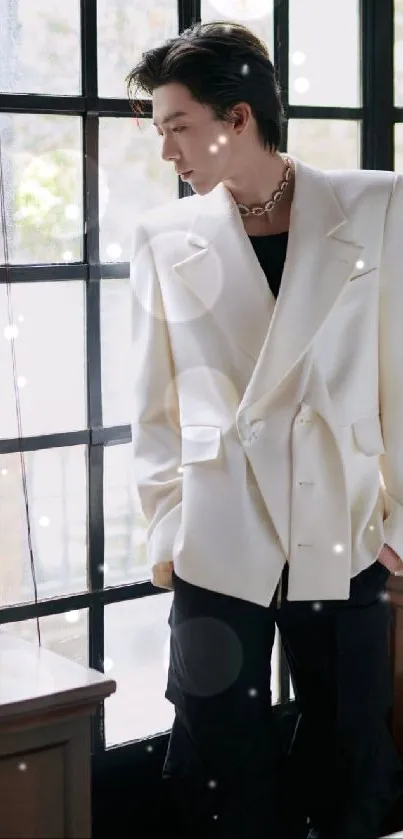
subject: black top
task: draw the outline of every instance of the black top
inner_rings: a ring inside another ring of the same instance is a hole
[[[288,241],[288,231],[279,234],[260,236],[249,236],[250,240],[260,264],[265,274],[273,295],[277,298],[281,282],[285,259]]]

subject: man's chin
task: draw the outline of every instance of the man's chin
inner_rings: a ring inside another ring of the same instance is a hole
[[[220,181],[204,179],[206,180],[199,179],[201,180],[196,179],[194,181],[192,176],[188,179],[193,191],[197,194],[201,196],[205,195],[211,192],[217,185]]]

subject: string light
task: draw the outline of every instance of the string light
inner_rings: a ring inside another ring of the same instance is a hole
[[[6,281],[9,332],[8,336],[11,343],[12,368],[17,420],[19,450],[27,529],[27,537],[30,560],[30,565],[33,584],[35,605],[38,605],[38,595],[35,565],[33,550],[27,481],[25,455],[22,446],[22,426],[19,388],[27,382],[23,377],[18,377],[17,370],[15,343],[16,338],[15,331],[15,319],[13,314],[10,275],[10,268],[8,238],[8,229],[6,213],[5,190],[2,141],[0,135],[0,209],[2,233],[4,250],[4,262]],[[37,614],[36,623],[39,647],[41,644],[41,632],[39,618]]]

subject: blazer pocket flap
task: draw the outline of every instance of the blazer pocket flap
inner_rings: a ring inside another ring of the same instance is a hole
[[[358,420],[352,424],[353,434],[355,443],[360,452],[370,456],[379,455],[385,453],[385,449],[379,415],[375,415]]]
[[[198,425],[196,426],[184,426],[181,431],[182,437],[182,465],[212,460],[217,458],[220,450],[221,434],[221,428],[214,426]]]

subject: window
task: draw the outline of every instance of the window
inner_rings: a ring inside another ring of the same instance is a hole
[[[117,680],[118,689],[97,718],[96,750],[169,730],[174,710],[164,697],[171,594],[153,588],[147,577],[144,524],[133,484],[130,441],[130,332],[129,265],[133,215],[189,192],[159,159],[158,138],[151,125],[151,103],[138,127],[126,100],[124,77],[142,52],[201,18],[242,21],[266,42],[278,69],[287,118],[282,147],[311,164],[323,167],[403,168],[403,0],[395,0],[393,20],[388,5],[349,0],[195,0],[191,2],[130,0],[76,0],[51,4],[45,0],[0,0],[0,133],[5,193],[6,242],[0,237],[0,520],[0,620],[4,629],[35,641],[38,616],[44,645],[72,659],[104,670]],[[278,634],[273,655],[273,702],[292,696]],[[24,486],[27,492],[31,523],[31,546],[27,538]],[[37,599],[32,576],[30,548],[35,559]],[[390,38],[370,38],[369,32],[390,32]],[[20,458],[20,435],[25,469]]]
[[[403,107],[403,0],[395,0],[394,27],[395,25],[394,53],[395,75],[395,88],[394,92],[395,104],[400,107]]]
[[[403,123],[400,123],[395,126],[395,170],[403,175]]]
[[[327,107],[356,107],[361,105],[360,54],[359,43],[359,0],[341,0],[337,3],[331,2],[324,3],[320,0],[289,0],[289,100],[292,105],[305,105]]]
[[[165,700],[163,687],[170,593],[157,594],[147,578],[144,525],[130,467],[130,334],[129,265],[133,215],[179,195],[177,177],[159,160],[158,139],[151,125],[151,111],[138,128],[126,100],[124,77],[144,49],[178,31],[176,3],[166,0],[152,5],[118,0],[94,3],[77,0],[63,4],[24,0],[0,0],[0,132],[4,179],[7,240],[0,240],[0,385],[3,393],[0,421],[0,620],[5,630],[36,641],[39,615],[42,643],[55,651],[119,677],[117,694],[107,700],[105,738],[107,745],[147,736],[171,727],[173,706]],[[24,486],[27,492],[31,529],[31,545],[27,533]],[[98,749],[104,747],[102,719],[98,719]],[[18,445],[20,432],[24,454],[23,469]],[[144,685],[133,703],[133,687]],[[35,562],[35,593],[30,548]]]
[[[217,20],[227,21],[235,21],[249,27],[267,46],[272,56],[274,52],[274,0],[239,0],[201,0],[201,20],[206,23]]]
[[[395,146],[395,169],[399,172],[403,174],[403,0],[395,0],[394,33],[395,37],[394,42],[394,65],[395,69],[394,88],[394,99],[396,107],[396,119],[399,121],[395,125],[395,132],[394,136]]]
[[[341,119],[321,119],[298,118],[288,120],[288,149],[299,158],[311,165],[325,169],[348,168],[360,168],[360,123]]]

